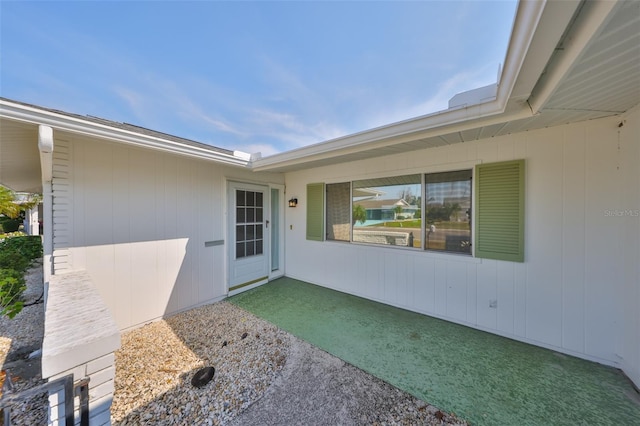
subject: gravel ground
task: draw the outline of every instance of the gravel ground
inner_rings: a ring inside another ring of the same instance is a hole
[[[144,424],[225,424],[262,395],[285,362],[289,344],[289,336],[274,326],[225,302],[221,302],[195,309],[123,334],[121,349],[116,352],[116,389],[112,407],[112,422],[117,425]],[[216,369],[214,380],[201,389],[191,386],[191,379],[196,371],[205,366],[212,366]]]
[[[112,408],[113,425],[235,425],[275,424],[409,425],[461,425],[465,423],[330,355],[227,302],[219,302],[182,313],[123,334],[121,349],[116,352],[116,369],[115,392]],[[9,369],[14,377],[14,389],[18,391],[43,383],[40,373],[40,358],[27,358],[34,351],[41,348],[44,328],[44,311],[42,303],[26,307],[12,321],[5,317],[0,318],[0,385],[5,380],[4,369]],[[46,397],[42,395],[13,408],[11,421],[16,425],[46,425],[47,409]],[[38,264],[27,273],[26,303],[36,301],[42,294],[42,266]],[[200,389],[190,383],[196,371],[205,366],[215,366],[214,379]]]
[[[179,425],[332,424],[374,424],[433,425],[465,423],[324,352],[292,336],[269,323],[227,302],[221,302],[181,313],[164,321],[152,323],[123,335],[121,349],[116,352],[116,390],[112,407],[112,420],[114,425],[152,424]],[[213,381],[199,389],[192,386],[190,381],[196,371],[205,366],[214,366],[216,370]]]
[[[14,391],[20,391],[44,383],[41,376],[39,356],[30,359],[29,355],[42,347],[42,343],[44,332],[44,303],[37,303],[30,306],[25,306],[21,312],[12,319],[2,316],[0,318],[0,364],[2,368],[0,375],[0,394],[5,378],[5,369],[10,370],[13,380]],[[26,401],[12,408],[12,425],[37,425],[46,424],[47,416],[47,397],[43,394]],[[42,266],[39,262],[29,269],[25,277],[27,288],[24,294],[25,305],[41,300],[43,288]]]

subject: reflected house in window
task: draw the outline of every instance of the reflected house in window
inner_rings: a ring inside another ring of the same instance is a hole
[[[357,221],[356,226],[365,226],[388,221],[398,220],[419,218],[420,207],[416,205],[412,205],[403,199],[369,199],[355,202],[364,208],[366,212],[366,221],[363,225]],[[418,216],[416,217],[417,212]]]

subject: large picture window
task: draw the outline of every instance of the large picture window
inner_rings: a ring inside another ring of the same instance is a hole
[[[319,241],[329,240],[388,246],[397,246],[432,251],[473,255],[477,257],[520,262],[524,262],[524,159],[497,163],[477,164],[474,170],[465,170],[374,178],[334,184],[315,183],[307,185],[307,239]],[[472,188],[476,199],[472,208]],[[472,227],[475,233],[475,242],[472,238]]]
[[[405,176],[362,180],[353,182],[352,206],[353,242],[421,248],[421,175],[410,175]]]
[[[425,175],[425,215],[426,226],[425,249],[462,253],[471,253],[471,207],[472,171],[468,170],[429,174]]]

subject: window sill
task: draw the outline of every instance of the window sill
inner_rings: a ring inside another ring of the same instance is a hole
[[[381,249],[400,250],[417,255],[435,259],[468,263],[481,264],[483,259],[474,257],[473,254],[449,252],[441,252],[430,250],[425,250],[417,248],[402,246],[387,245],[371,244],[359,242],[335,241],[329,240],[325,242],[347,244],[352,246],[367,247],[365,248]]]

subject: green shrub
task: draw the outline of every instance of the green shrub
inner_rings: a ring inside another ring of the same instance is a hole
[[[0,245],[0,250],[5,248],[16,250],[31,261],[35,260],[41,257],[43,253],[41,236],[26,236],[13,237],[5,239]]]
[[[25,280],[22,272],[13,269],[0,269],[0,315],[5,315],[12,318],[20,312],[23,307],[22,294],[26,289]]]
[[[24,274],[29,266],[37,259],[42,256],[42,242],[40,236],[31,236],[19,235],[6,238],[0,242],[0,315],[5,315],[12,318],[21,311],[23,307],[22,294],[26,288]]]
[[[6,248],[4,244],[0,244],[0,269],[12,269],[24,273],[29,266],[31,262],[29,258],[24,255],[18,250],[14,247],[7,247]]]
[[[42,256],[42,242],[40,236],[19,236],[15,237],[7,238],[0,242],[0,268],[5,269],[13,269],[24,272],[30,265],[34,261]]]
[[[12,219],[7,217],[3,217],[1,218],[0,219],[0,231],[4,232],[5,233],[14,232],[18,231],[19,227],[20,227],[21,221],[17,219]]]

